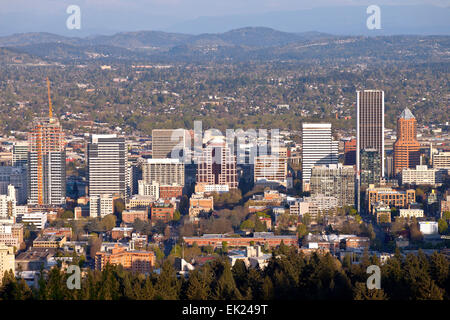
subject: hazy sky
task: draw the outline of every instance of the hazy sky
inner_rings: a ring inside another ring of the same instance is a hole
[[[223,32],[235,28],[247,26],[266,26],[289,32],[314,31],[361,34],[361,29],[356,29],[365,26],[366,13],[364,8],[374,4],[380,6],[404,6],[400,9],[382,12],[386,27],[401,21],[402,28],[391,29],[393,33],[416,33],[424,30],[429,34],[443,33],[448,34],[450,0],[0,0],[0,36],[26,32],[48,32],[73,36],[83,36],[97,34],[111,34],[122,31],[151,30],[191,33],[196,34],[206,32]],[[69,15],[66,11],[70,5],[79,5],[81,12],[81,30],[68,30],[65,25]],[[415,9],[415,13],[404,14],[403,7],[413,8],[413,5],[429,5],[447,7],[447,11],[436,7],[434,11],[423,12],[422,7]],[[304,9],[315,9],[314,12],[309,12],[292,16],[292,12],[299,12]],[[343,8],[339,14],[334,11],[337,6]],[[341,29],[337,28],[336,19],[340,20]],[[426,29],[423,23],[428,23],[427,27],[434,26],[434,29]],[[332,9],[320,10],[327,7]],[[358,8],[356,12],[352,8]]]
[[[81,10],[94,12],[99,15],[102,12],[119,12],[123,14],[130,14],[130,19],[133,12],[145,13],[151,15],[164,15],[191,18],[202,16],[211,16],[235,14],[248,14],[261,13],[273,11],[284,11],[304,9],[324,6],[369,5],[373,4],[380,5],[402,5],[429,4],[441,6],[450,6],[450,0],[372,0],[368,1],[364,0],[0,0],[0,13],[4,14],[9,13],[13,13],[18,14],[23,13],[46,14],[58,13],[65,9],[69,5],[74,4],[80,6]]]

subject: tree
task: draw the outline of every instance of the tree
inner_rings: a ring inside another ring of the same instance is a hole
[[[190,273],[189,276],[186,293],[187,299],[192,300],[206,300],[210,298],[211,292],[210,285],[212,278],[211,270],[207,266],[200,270],[195,270]]]
[[[368,289],[365,283],[357,282],[355,286],[354,293],[354,300],[387,300],[387,297],[383,289]]]
[[[173,221],[179,221],[181,217],[180,211],[176,210],[175,211],[173,217]]]
[[[120,216],[125,208],[125,205],[123,199],[116,199],[114,202],[114,213],[118,216]]]
[[[89,250],[90,256],[91,258],[95,257],[95,255],[100,249],[102,244],[102,240],[95,234],[90,237],[88,242],[89,244],[90,252]]]
[[[73,219],[74,217],[74,212],[70,210],[66,210],[61,214],[61,218],[64,219]]]
[[[305,224],[299,224],[297,228],[298,237],[301,238],[302,238],[306,235],[308,234],[308,230]]]
[[[117,219],[115,215],[109,214],[104,217],[101,222],[104,231],[109,231],[113,229],[116,225],[116,219]]]
[[[448,229],[448,225],[446,220],[442,218],[438,220],[438,230],[440,234],[446,234]]]
[[[179,297],[180,284],[177,279],[175,270],[170,262],[166,260],[162,266],[160,276],[159,274],[155,287],[156,294],[155,292],[156,299],[161,300],[177,300]]]

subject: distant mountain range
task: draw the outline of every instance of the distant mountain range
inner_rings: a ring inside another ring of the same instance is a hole
[[[110,35],[83,37],[68,37],[47,33],[26,33],[0,37],[0,46],[11,52],[27,54],[50,62],[99,59],[104,61],[114,59],[138,61],[151,59],[155,61],[204,61],[233,59],[235,61],[262,60],[286,60],[290,59],[308,61],[320,60],[373,59],[396,61],[412,59],[425,62],[442,61],[448,62],[450,58],[450,36],[380,36],[376,37],[358,36],[339,36],[317,32],[293,33],[279,31],[265,27],[246,27],[222,33],[211,33],[196,35],[155,31],[126,32]]]
[[[281,32],[270,28],[262,27],[246,27],[221,33],[193,35],[178,33],[170,33],[159,31],[149,31],[127,32],[118,33],[113,35],[92,36],[83,38],[75,37],[69,37],[48,33],[30,33],[16,34],[9,36],[0,37],[0,47],[17,47],[34,45],[46,43],[56,43],[75,46],[112,46],[133,49],[171,48],[179,45],[200,46],[234,46],[253,47],[260,48],[286,45],[290,43],[312,40],[316,40],[322,38],[334,38],[337,36],[316,32],[294,33]]]

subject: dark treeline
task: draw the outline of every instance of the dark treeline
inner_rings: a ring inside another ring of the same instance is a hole
[[[88,271],[82,276],[81,289],[68,290],[66,283],[68,275],[56,267],[52,269],[39,280],[39,289],[32,289],[22,280],[16,280],[11,273],[5,273],[0,293],[0,300],[153,300],[225,300],[244,299],[267,300],[278,299],[315,300],[319,299],[346,300],[448,300],[450,296],[450,286],[449,261],[438,252],[428,256],[419,251],[418,256],[409,254],[405,257],[398,252],[381,267],[381,289],[367,289],[366,282],[368,275],[365,271],[370,264],[381,264],[376,256],[370,257],[366,252],[358,264],[352,263],[349,256],[345,257],[342,263],[328,254],[324,255],[314,254],[308,257],[286,247],[281,247],[274,254],[267,267],[263,270],[247,268],[242,260],[238,260],[232,268],[227,260],[216,260],[192,271],[187,279],[177,276],[172,264],[167,261],[163,264],[159,276],[155,273],[150,276],[128,272],[120,266],[108,266],[102,271]]]

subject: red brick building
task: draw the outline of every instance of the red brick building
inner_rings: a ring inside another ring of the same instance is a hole
[[[165,199],[178,198],[182,196],[183,186],[175,185],[161,185],[159,188],[159,198],[161,199]]]
[[[148,221],[148,209],[143,209],[141,210],[124,210],[122,213],[122,222],[131,224],[132,223],[133,223],[138,219],[142,221]]]
[[[298,247],[298,237],[295,235],[287,235],[277,236],[270,232],[262,232],[260,233],[254,233],[253,237],[237,237],[227,236],[219,234],[206,234],[200,237],[183,237],[184,241],[187,245],[193,245],[195,242],[200,247],[204,246],[221,247],[223,242],[226,242],[229,247],[241,247],[253,245],[259,245],[263,246],[267,244],[271,248],[279,246],[282,242],[288,246],[294,246]]]
[[[175,211],[175,207],[172,203],[162,202],[156,202],[151,205],[150,211],[151,209],[151,220],[152,224],[156,223],[156,221],[160,220],[166,223],[172,220]]]

